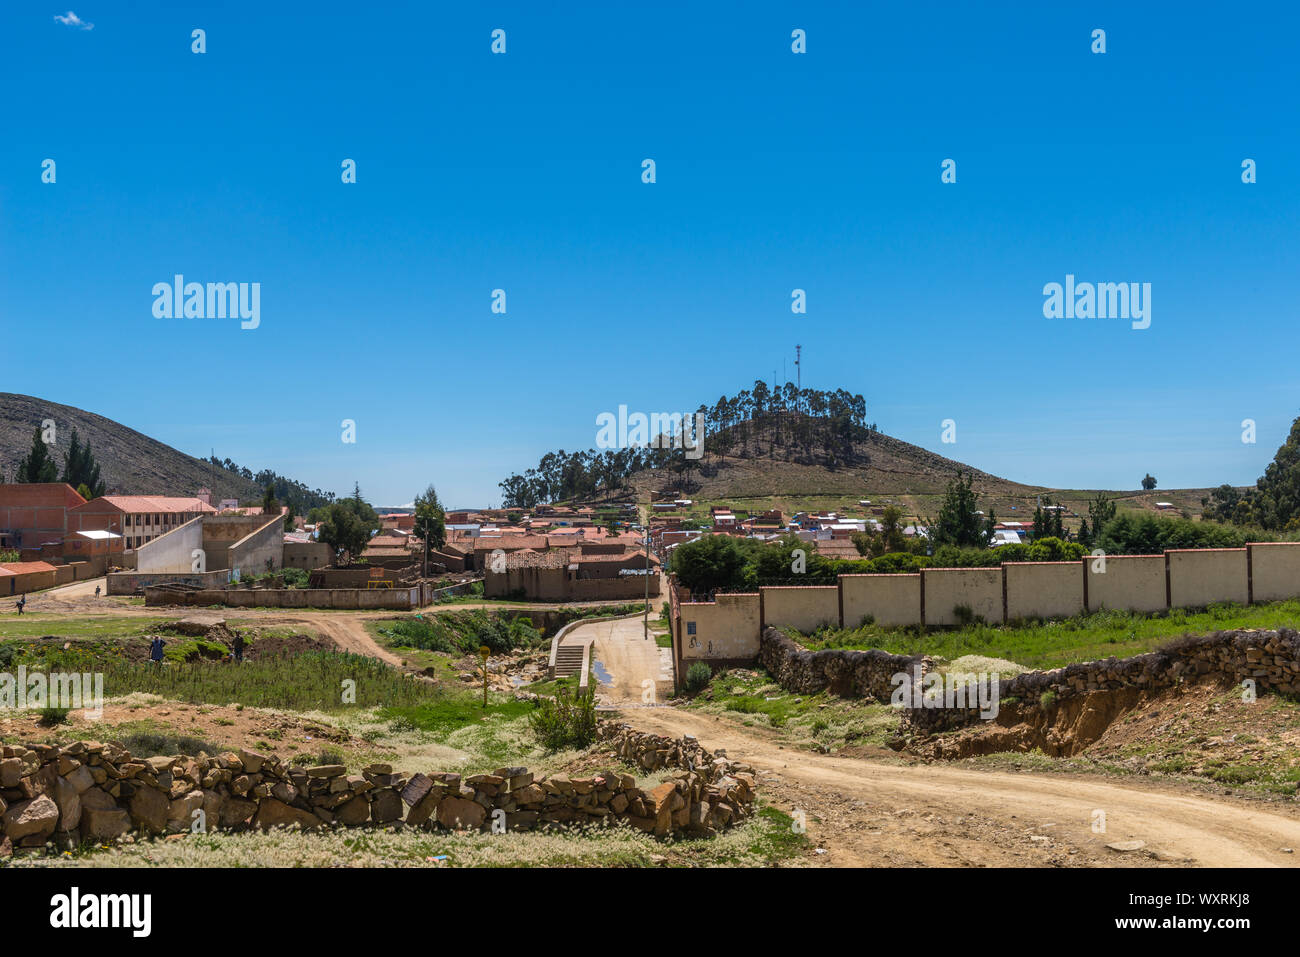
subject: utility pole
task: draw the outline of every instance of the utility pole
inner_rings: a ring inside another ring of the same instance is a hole
[[[797,386],[801,391],[801,345],[796,344],[796,358],[795,362],[797,375]]]
[[[642,518],[642,525],[644,536],[646,560],[645,573],[645,598],[643,632],[643,640],[648,640],[649,636],[648,622],[649,598],[650,552],[650,531],[648,525],[650,509],[647,505]]]

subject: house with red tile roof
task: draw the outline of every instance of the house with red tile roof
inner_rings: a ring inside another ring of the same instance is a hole
[[[100,497],[68,509],[68,532],[102,530],[122,534],[124,549],[133,550],[201,515],[217,514],[218,510],[198,497],[108,495]]]

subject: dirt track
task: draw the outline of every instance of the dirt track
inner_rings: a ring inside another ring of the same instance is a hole
[[[808,812],[808,835],[828,850],[828,863],[843,865],[1014,866],[1035,865],[1094,866],[1298,866],[1297,855],[1281,848],[1300,849],[1300,815],[1295,808],[1200,795],[1180,786],[1076,775],[978,771],[950,765],[907,765],[883,756],[873,759],[828,756],[782,748],[771,734],[706,715],[665,708],[631,711],[626,720],[639,729],[674,735],[693,733],[707,749],[726,748],[729,757],[751,763],[762,772],[761,788],[787,813],[798,806]],[[1143,840],[1147,846],[1138,852],[1112,852],[1107,842]],[[1094,811],[1105,811],[1106,833],[1092,833]]]

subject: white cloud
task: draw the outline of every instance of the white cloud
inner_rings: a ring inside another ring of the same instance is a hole
[[[93,30],[94,24],[83,21],[71,10],[65,15],[55,15],[54,19],[59,22],[67,26],[75,27],[86,31]]]

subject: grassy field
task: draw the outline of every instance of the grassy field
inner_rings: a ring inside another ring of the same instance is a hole
[[[142,636],[156,630],[165,623],[176,619],[172,618],[105,616],[86,615],[73,617],[48,615],[0,613],[0,640],[11,638],[36,638],[52,635],[68,638],[87,638],[115,640]]]
[[[1200,611],[1174,610],[1164,615],[1150,616],[1125,612],[1103,611],[1062,620],[996,626],[981,624],[950,630],[922,633],[916,628],[886,628],[870,625],[855,629],[825,629],[799,640],[807,648],[879,649],[898,654],[926,654],[952,660],[971,655],[1010,661],[1030,669],[1047,669],[1114,656],[1126,657],[1147,652],[1183,634],[1199,634],[1228,629],[1294,627],[1300,623],[1300,599],[1247,606],[1225,603]]]

